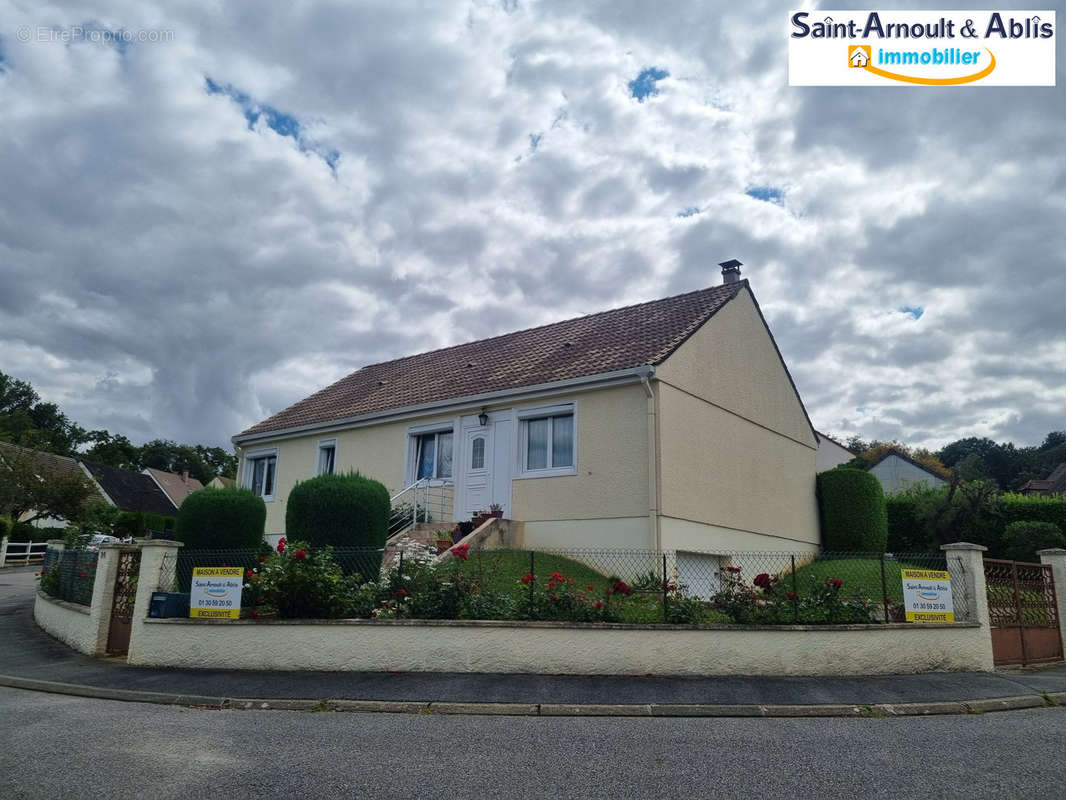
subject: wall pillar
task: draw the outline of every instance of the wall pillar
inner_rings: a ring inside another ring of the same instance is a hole
[[[142,628],[143,622],[148,616],[152,594],[161,590],[161,584],[164,579],[164,572],[168,577],[174,570],[179,549],[183,546],[183,542],[159,539],[147,539],[136,542],[142,551],[138,576],[137,591],[133,612],[129,647],[127,658],[128,663],[138,663],[138,635]],[[169,591],[172,587],[166,586],[162,590]]]
[[[93,655],[104,655],[106,652],[120,551],[129,549],[129,545],[118,543],[107,543],[99,546],[97,565],[90,608],[90,624],[95,643]]]
[[[956,600],[956,613],[958,613],[958,599],[963,598],[968,614],[967,621],[978,623],[984,632],[982,639],[984,653],[982,653],[983,669],[990,671],[994,669],[991,635],[991,629],[983,557],[983,553],[988,549],[981,545],[964,542],[942,545],[940,549],[945,552],[947,567],[951,580],[953,596]]]
[[[1059,626],[1064,649],[1066,651],[1066,549],[1058,548],[1037,551],[1042,563],[1052,565],[1052,578],[1056,595]]]

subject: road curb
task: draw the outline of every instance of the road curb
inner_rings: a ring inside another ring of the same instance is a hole
[[[121,689],[60,682],[0,674],[0,686],[26,690],[96,699],[169,705],[212,710],[389,713],[412,714],[540,716],[545,717],[647,717],[670,718],[695,717],[748,717],[781,718],[844,717],[861,718],[977,714],[1053,706],[1066,707],[1066,692],[1024,695],[956,701],[861,704],[639,704],[600,704],[407,701],[328,699],[236,698]]]

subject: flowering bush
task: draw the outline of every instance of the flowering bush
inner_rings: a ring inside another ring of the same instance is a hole
[[[738,623],[750,624],[825,623],[831,624],[866,623],[877,620],[877,606],[870,601],[841,594],[845,583],[835,575],[820,582],[812,580],[799,593],[784,588],[778,576],[762,573],[755,576],[750,586],[743,581],[740,568],[726,567],[719,573],[722,584],[720,591],[712,598],[712,606],[728,614]]]
[[[333,556],[331,548],[327,547],[309,554],[305,543],[295,543],[290,547],[283,536],[274,553],[260,560],[260,566],[246,570],[245,591],[255,598],[257,615],[270,610],[276,611],[278,618],[314,618],[338,616],[348,588],[345,584],[354,578],[345,576]]]

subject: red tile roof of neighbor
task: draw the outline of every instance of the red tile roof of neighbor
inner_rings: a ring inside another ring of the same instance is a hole
[[[748,283],[742,281],[590,315],[372,365],[363,368],[240,433],[238,437],[371,414],[382,411],[498,391],[509,390],[661,363]]]
[[[174,504],[175,506],[180,507],[184,499],[192,492],[204,488],[202,483],[198,479],[191,477],[187,474],[178,474],[154,468],[148,467],[145,469]]]
[[[1066,461],[1056,467],[1046,480],[1034,479],[1027,482],[1020,491],[1024,494],[1038,494],[1047,495],[1066,494]]]

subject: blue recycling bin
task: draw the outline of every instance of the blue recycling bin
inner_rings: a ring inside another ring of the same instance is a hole
[[[190,593],[154,592],[150,601],[149,618],[187,618],[189,615]]]

